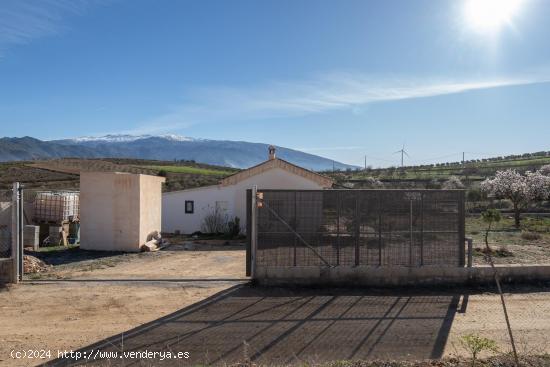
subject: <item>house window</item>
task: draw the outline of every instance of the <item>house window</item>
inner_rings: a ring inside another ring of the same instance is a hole
[[[186,214],[190,214],[194,213],[194,201],[188,200],[186,200],[185,203],[185,212]]]

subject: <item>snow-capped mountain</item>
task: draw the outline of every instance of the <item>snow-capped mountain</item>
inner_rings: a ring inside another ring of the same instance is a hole
[[[174,134],[168,134],[155,136],[146,134],[144,135],[115,134],[107,134],[109,135],[97,136],[86,136],[67,139],[78,143],[83,142],[129,142],[151,138],[157,137],[164,138],[168,140],[177,141],[191,141],[196,139],[180,135]]]
[[[268,144],[237,141],[196,139],[177,135],[107,135],[95,137],[83,137],[68,139],[44,141],[29,137],[17,138],[0,138],[0,161],[43,159],[68,157],[87,158],[126,158],[168,160],[192,160],[202,163],[239,168],[247,168],[267,160]],[[277,147],[277,156],[290,162],[305,168],[318,171],[335,168],[340,169],[355,168],[355,167],[322,157],[283,147]]]

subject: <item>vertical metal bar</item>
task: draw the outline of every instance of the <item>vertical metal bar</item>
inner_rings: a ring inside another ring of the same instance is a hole
[[[18,202],[19,182],[14,182],[12,189],[12,209],[11,232],[11,249],[12,269],[12,273],[11,277],[12,282],[17,283],[19,279],[19,273],[18,250],[18,232],[19,234],[17,215],[18,217]]]
[[[337,215],[337,250],[336,263],[338,267],[340,264],[340,226],[341,206],[341,196],[339,191],[337,191],[336,194]]]
[[[297,193],[298,192],[294,191],[294,221],[293,228],[294,226],[294,231],[297,232],[297,220],[298,222],[297,215]],[[296,236],[293,236],[294,245],[293,254],[293,266],[296,267],[297,265],[297,240]]]
[[[410,237],[409,250],[409,266],[413,267],[413,201],[411,198],[410,202],[409,223],[409,233]]]
[[[246,244],[246,277],[251,275],[251,232],[252,225],[251,221],[252,199],[252,190],[247,188],[246,193],[246,239],[247,237]]]
[[[359,264],[359,250],[360,228],[359,207],[359,203],[358,192],[354,192],[355,198],[355,265],[358,266]]]
[[[473,263],[473,239],[471,238],[466,238],[467,244],[468,244],[467,263],[467,267],[472,267]]]
[[[21,212],[20,208],[21,200],[20,202],[21,187],[19,182],[13,183],[12,200],[12,224],[11,233],[12,247],[11,251],[12,267],[12,282],[17,283],[20,281],[22,272],[22,252],[21,223],[20,216]]]
[[[422,192],[421,197],[421,216],[420,235],[420,266],[424,266],[424,195]]]
[[[465,266],[465,245],[464,247],[465,239],[465,191],[461,190],[458,194],[459,195],[458,204],[459,208],[458,209],[459,233],[458,237],[459,245],[459,250],[458,255],[459,257],[458,262],[458,266],[461,267]]]
[[[257,238],[257,230],[258,232],[257,223],[257,186],[253,184],[252,190],[251,205],[252,203],[251,214],[251,275],[252,279],[256,279],[256,270]]]
[[[19,187],[19,202],[18,206],[19,212],[18,211],[19,231],[18,237],[19,239],[19,259],[18,257],[19,265],[19,273],[20,279],[18,280],[23,280],[24,270],[24,257],[23,259],[24,253],[24,199],[23,201],[24,192],[21,184]]]
[[[378,198],[378,236],[379,244],[378,242],[379,252],[379,266],[382,266],[382,210],[381,197],[379,193]]]

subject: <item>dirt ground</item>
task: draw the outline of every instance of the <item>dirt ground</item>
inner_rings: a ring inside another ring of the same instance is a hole
[[[35,349],[47,349],[55,352],[52,357],[57,357],[57,350],[71,349],[75,350],[107,337],[133,328],[195,303],[236,284],[246,281],[244,267],[245,255],[242,244],[219,245],[197,245],[197,251],[186,251],[183,244],[175,244],[156,252],[129,254],[100,253],[83,251],[76,248],[59,253],[51,252],[44,253],[39,256],[51,265],[46,273],[28,274],[26,283],[0,291],[0,341],[0,365],[37,365],[45,360],[12,360],[9,355],[12,350]]]
[[[418,360],[446,357],[465,357],[466,353],[459,341],[460,336],[472,333],[495,340],[503,353],[510,349],[498,295],[482,293],[469,294],[466,301],[464,292],[448,290],[429,290],[291,289],[242,287],[230,290],[228,284],[190,285],[175,284],[149,285],[124,284],[115,286],[86,282],[79,283],[61,282],[54,284],[22,285],[1,295],[2,314],[0,323],[10,326],[2,334],[3,344],[0,351],[8,365],[36,365],[38,360],[11,360],[7,354],[14,348],[75,349],[92,344],[87,350],[116,351],[153,351],[190,352],[190,359],[163,361],[163,365],[229,364],[249,358],[259,365],[300,365],[337,360],[362,359]],[[520,354],[542,354],[550,352],[550,288],[542,292],[517,288],[507,296],[508,308]],[[185,307],[215,293],[217,297],[199,307]],[[120,336],[104,339],[126,330],[123,348]],[[112,361],[95,361],[100,365],[113,365]],[[141,365],[157,365],[158,361],[150,360]],[[139,325],[153,320],[151,324],[135,329]],[[6,307],[7,301],[15,306]],[[38,301],[42,307],[33,306]]]
[[[53,358],[57,358],[57,351],[81,348],[96,341],[125,331],[173,312],[197,302],[230,286],[226,283],[198,284],[167,283],[153,284],[131,283],[120,284],[89,282],[59,282],[53,283],[19,285],[0,292],[0,340],[0,365],[13,366],[29,366],[44,363],[45,359],[12,359],[10,355],[11,351],[36,350],[50,350]]]
[[[224,244],[225,241],[216,241],[220,243],[212,246],[211,241],[201,241],[202,243],[191,245],[194,250],[190,251],[185,250],[187,242],[176,243],[155,252],[131,253],[118,253],[91,251],[86,251],[75,248],[60,252],[44,252],[40,253],[26,252],[41,259],[47,264],[53,265],[46,272],[26,275],[30,280],[47,279],[115,279],[142,280],[163,279],[172,280],[182,278],[192,279],[231,278],[241,279],[245,277],[245,260],[244,243],[234,243]]]
[[[494,251],[493,258],[496,264],[550,264],[550,218],[538,217],[528,217],[522,218],[520,230],[514,227],[513,218],[505,215],[500,222],[495,224],[488,238],[489,244]],[[479,216],[475,217],[466,217],[466,236],[474,239],[474,265],[486,264],[483,254],[481,251],[484,247],[484,236],[486,225]]]
[[[41,359],[11,359],[11,350],[52,350],[51,358],[56,358],[58,350],[77,350],[125,332],[125,350],[166,350],[191,352],[190,360],[172,362],[177,365],[196,363],[227,363],[249,357],[258,363],[273,362],[299,364],[305,361],[316,362],[338,359],[360,358],[421,359],[447,357],[466,354],[458,339],[465,334],[475,334],[494,339],[503,351],[509,350],[508,335],[498,296],[493,293],[455,289],[426,290],[318,289],[274,289],[256,288],[246,285],[233,289],[235,285],[243,284],[245,255],[242,246],[204,246],[198,251],[185,251],[183,245],[175,245],[160,252],[90,257],[85,253],[74,252],[37,279],[0,291],[0,365],[36,365],[45,361]],[[508,309],[520,352],[529,354],[550,353],[550,287],[532,288],[505,288],[513,293],[507,295]],[[115,338],[100,349],[116,348],[119,339]],[[200,306],[195,304],[215,294],[213,299]]]

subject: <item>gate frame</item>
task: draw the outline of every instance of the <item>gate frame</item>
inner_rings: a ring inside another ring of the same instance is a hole
[[[12,205],[12,234],[11,238],[12,242],[12,247],[11,256],[13,267],[12,265],[13,272],[12,279],[14,283],[17,283],[23,279],[24,266],[23,261],[23,234],[24,230],[23,213],[23,186],[18,182],[13,182]]]
[[[246,275],[254,278],[256,271],[257,229],[257,192],[272,191],[288,192],[309,191],[316,191],[320,192],[329,191],[360,191],[353,189],[335,189],[313,190],[275,189],[258,189],[255,184],[252,189],[246,189],[247,219],[247,235],[246,258]],[[467,266],[466,255],[470,256],[470,251],[466,252],[465,247],[466,238],[465,233],[465,190],[459,190],[416,189],[361,189],[364,191],[396,191],[427,192],[438,191],[460,191],[462,194],[458,202],[458,230],[459,240],[457,245],[459,246],[458,264],[458,268]],[[424,225],[424,211],[421,210],[422,219],[421,222],[422,232]],[[420,245],[420,249],[423,254],[424,248],[423,238]],[[336,238],[338,248],[339,246],[339,230]],[[424,267],[422,255],[419,267]],[[337,257],[337,263],[336,267],[340,266],[339,261],[339,251]],[[423,196],[422,194],[421,204],[423,209],[424,203]],[[340,204],[336,209],[340,214]],[[380,198],[377,205],[381,205]],[[357,215],[357,202],[355,210]],[[341,226],[338,219],[338,227]],[[294,240],[296,243],[296,236]]]

